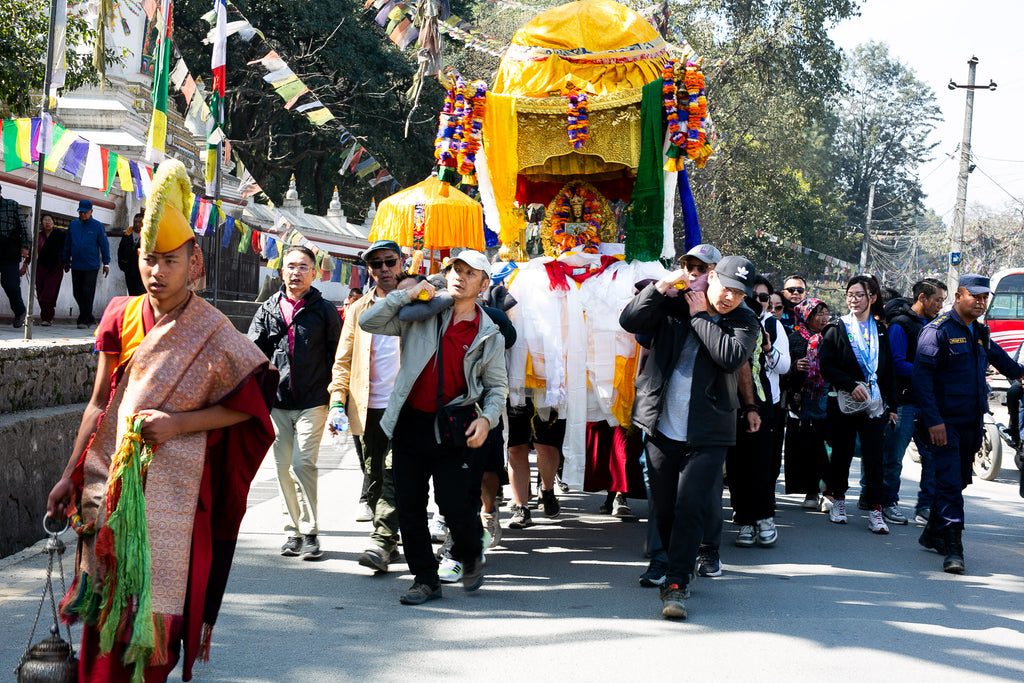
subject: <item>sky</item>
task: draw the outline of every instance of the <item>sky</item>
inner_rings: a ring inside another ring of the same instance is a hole
[[[934,158],[920,168],[926,206],[933,209],[949,225],[952,221],[960,159],[958,146],[963,136],[965,89],[948,90],[949,79],[966,85],[971,55],[978,57],[976,84],[988,84],[990,79],[997,83],[996,91],[976,90],[971,143],[977,168],[969,177],[967,194],[968,216],[973,207],[999,211],[1011,206],[1024,209],[1024,43],[1024,0],[861,0],[861,15],[840,23],[829,33],[836,44],[846,50],[869,40],[889,43],[890,55],[914,70],[918,78],[932,87],[944,119],[933,132]]]

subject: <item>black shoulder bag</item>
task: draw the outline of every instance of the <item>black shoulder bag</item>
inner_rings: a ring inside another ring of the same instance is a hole
[[[467,448],[467,438],[466,433],[473,421],[479,416],[475,405],[445,406],[443,402],[443,354],[444,334],[440,338],[436,355],[437,383],[437,411],[436,420],[441,441],[441,445],[452,448]]]

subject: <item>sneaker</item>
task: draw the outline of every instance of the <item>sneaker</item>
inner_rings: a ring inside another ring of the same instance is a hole
[[[356,515],[355,521],[360,522],[372,522],[374,517],[374,511],[367,503],[363,503],[360,512]]]
[[[561,493],[568,493],[570,489],[566,483],[562,481],[560,477],[556,473],[555,480],[555,485]]]
[[[774,545],[778,537],[777,529],[773,517],[770,517],[756,521],[757,530],[756,543],[762,547],[770,547]]]
[[[496,507],[493,513],[480,512],[481,522],[488,536],[488,541],[485,545],[486,550],[493,548],[500,544],[502,530],[500,524],[500,516]]]
[[[889,534],[889,529],[885,522],[882,510],[880,505],[877,505],[868,512],[868,527],[873,533],[880,534]]]
[[[512,505],[512,514],[508,526],[511,529],[523,529],[532,525],[531,514],[529,508],[525,506]]]
[[[557,517],[560,513],[561,508],[560,504],[555,495],[554,489],[547,490],[541,489],[541,494],[540,498],[543,509],[544,515],[549,518]]]
[[[26,314],[23,313],[14,317],[12,324],[14,328],[20,328],[24,326],[26,318]]]
[[[805,509],[817,510],[819,508],[818,495],[816,494],[808,494],[803,501],[800,506]]]
[[[41,321],[40,324],[42,326],[47,326],[47,327],[52,325],[52,322],[50,321]]]
[[[439,580],[443,583],[456,583],[462,578],[463,572],[463,564],[455,559],[444,557],[439,564],[438,573]]]
[[[358,564],[365,567],[373,569],[376,572],[387,572],[391,558],[397,556],[397,549],[386,555],[382,548],[375,547],[365,550],[358,559]]]
[[[449,530],[445,522],[437,516],[430,519],[429,528],[432,543],[444,543],[449,534]]]
[[[864,499],[859,497],[857,505],[858,509],[862,511],[867,511],[871,510],[873,506],[867,503]]]
[[[753,525],[742,525],[734,542],[737,547],[752,547],[755,543],[755,530]]]
[[[442,595],[441,585],[433,586],[416,582],[399,598],[401,603],[407,605],[419,605],[431,600],[441,599]]]
[[[647,569],[639,578],[639,582],[642,587],[660,587],[664,585],[666,577],[667,563],[658,559],[652,559]]]
[[[697,575],[704,577],[717,577],[722,575],[722,568],[718,548],[703,547],[698,551],[697,566]]]
[[[299,555],[304,560],[315,560],[322,557],[322,552],[316,534],[308,534],[303,536],[302,543]]]
[[[83,323],[78,323],[77,325],[77,329],[88,329],[89,326]]]
[[[471,569],[467,570],[462,573],[462,579],[463,587],[466,592],[472,592],[478,590],[481,586],[483,582],[483,562],[477,561]]]
[[[661,588],[660,594],[660,598],[663,604],[662,611],[662,616],[669,619],[685,619],[687,615],[683,601],[688,596],[686,590],[681,588],[678,584],[670,584]]]
[[[892,505],[881,507],[882,514],[887,521],[899,525],[908,525],[908,518],[902,513],[897,503]]]
[[[916,511],[915,516],[915,523],[923,526],[927,525],[930,514],[930,508],[922,508]]]
[[[609,491],[603,503],[599,506],[598,510],[599,514],[603,514],[608,515],[612,514],[615,494]]]
[[[281,556],[299,556],[303,538],[300,536],[290,536],[281,547]]]
[[[627,503],[625,495],[621,492],[615,494],[612,507],[612,516],[619,517],[628,517],[632,516],[632,512]]]
[[[819,499],[819,508],[822,513],[828,514],[832,508],[834,504],[835,500],[832,496],[822,494]]]
[[[841,499],[835,499],[828,509],[829,521],[838,524],[843,524],[847,523],[847,518],[845,504],[845,500]]]

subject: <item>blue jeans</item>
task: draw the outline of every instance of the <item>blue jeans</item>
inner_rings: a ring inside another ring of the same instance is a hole
[[[15,317],[22,315],[26,313],[26,309],[21,292],[20,283],[20,263],[0,265],[0,285],[8,297],[12,311]]]
[[[884,432],[883,457],[883,499],[885,505],[894,505],[898,503],[902,471],[902,462],[907,448],[913,437],[915,420],[917,411],[915,406],[911,404],[899,406],[897,413],[897,421],[895,425],[887,424]]]

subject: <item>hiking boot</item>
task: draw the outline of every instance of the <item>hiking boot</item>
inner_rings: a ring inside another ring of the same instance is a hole
[[[752,547],[755,543],[755,530],[754,525],[742,525],[734,542],[735,545],[739,547]]]
[[[615,494],[613,502],[611,515],[617,517],[628,517],[632,516],[632,512],[627,503],[625,495],[620,492]]]
[[[431,600],[441,599],[442,595],[441,585],[433,586],[416,582],[399,598],[401,604],[410,605],[419,605]]]
[[[898,525],[907,525],[908,521],[907,517],[901,511],[897,503],[887,506],[883,506],[881,510],[884,517],[888,522]]]
[[[443,583],[457,583],[463,575],[463,564],[452,558],[444,557],[439,564],[438,573],[439,580]]]
[[[290,536],[282,546],[281,551],[281,556],[299,556],[302,544],[302,536]]]
[[[303,536],[301,548],[299,554],[302,560],[314,560],[322,558],[322,552],[316,534],[308,534]]]
[[[946,555],[943,562],[943,571],[947,573],[962,574],[965,572],[965,567],[964,554],[962,542],[962,530],[955,528],[948,528],[945,530],[946,548]]]
[[[608,492],[608,493],[603,503],[599,506],[598,510],[599,514],[604,514],[608,515],[612,514],[615,495],[613,492]]]
[[[778,537],[777,529],[772,516],[761,520],[757,520],[756,524],[757,530],[756,541],[759,546],[764,547],[770,547],[774,545]]]
[[[662,611],[662,616],[668,619],[685,619],[687,615],[683,601],[688,597],[688,592],[677,584],[670,584],[661,588],[660,594],[660,598],[663,604]]]
[[[560,513],[561,508],[560,504],[555,495],[554,489],[547,490],[541,489],[541,494],[540,498],[543,509],[544,515],[549,518],[557,517]]]
[[[373,569],[376,572],[387,572],[389,568],[389,564],[391,560],[391,556],[397,554],[397,549],[388,555],[380,547],[372,547],[363,552],[358,559],[358,564],[365,567]]]
[[[880,504],[876,506],[868,512],[868,527],[874,534],[888,534],[889,530],[884,518]]]
[[[444,543],[448,537],[449,531],[448,527],[443,519],[435,515],[429,522],[429,530],[432,543]]]
[[[918,540],[919,544],[928,549],[934,550],[943,555],[947,555],[946,541],[942,533],[934,529],[932,525],[928,524],[923,530]]]
[[[722,575],[722,568],[718,549],[707,546],[703,546],[699,549],[697,561],[697,575],[704,577],[717,577]]]
[[[493,513],[481,512],[480,516],[482,525],[489,537],[488,542],[485,546],[486,550],[498,546],[501,540],[501,535],[500,516],[496,507]]]
[[[462,577],[463,588],[467,592],[472,592],[478,590],[481,586],[483,582],[483,563],[478,559],[469,570],[463,570]]]
[[[835,499],[828,509],[829,521],[838,524],[847,524],[847,519],[845,501],[844,499]]]
[[[512,513],[508,526],[511,529],[523,529],[532,525],[530,509],[525,506],[513,505],[511,509]]]
[[[656,558],[651,560],[647,569],[639,578],[639,582],[642,587],[660,587],[665,584],[666,577],[667,563]]]

